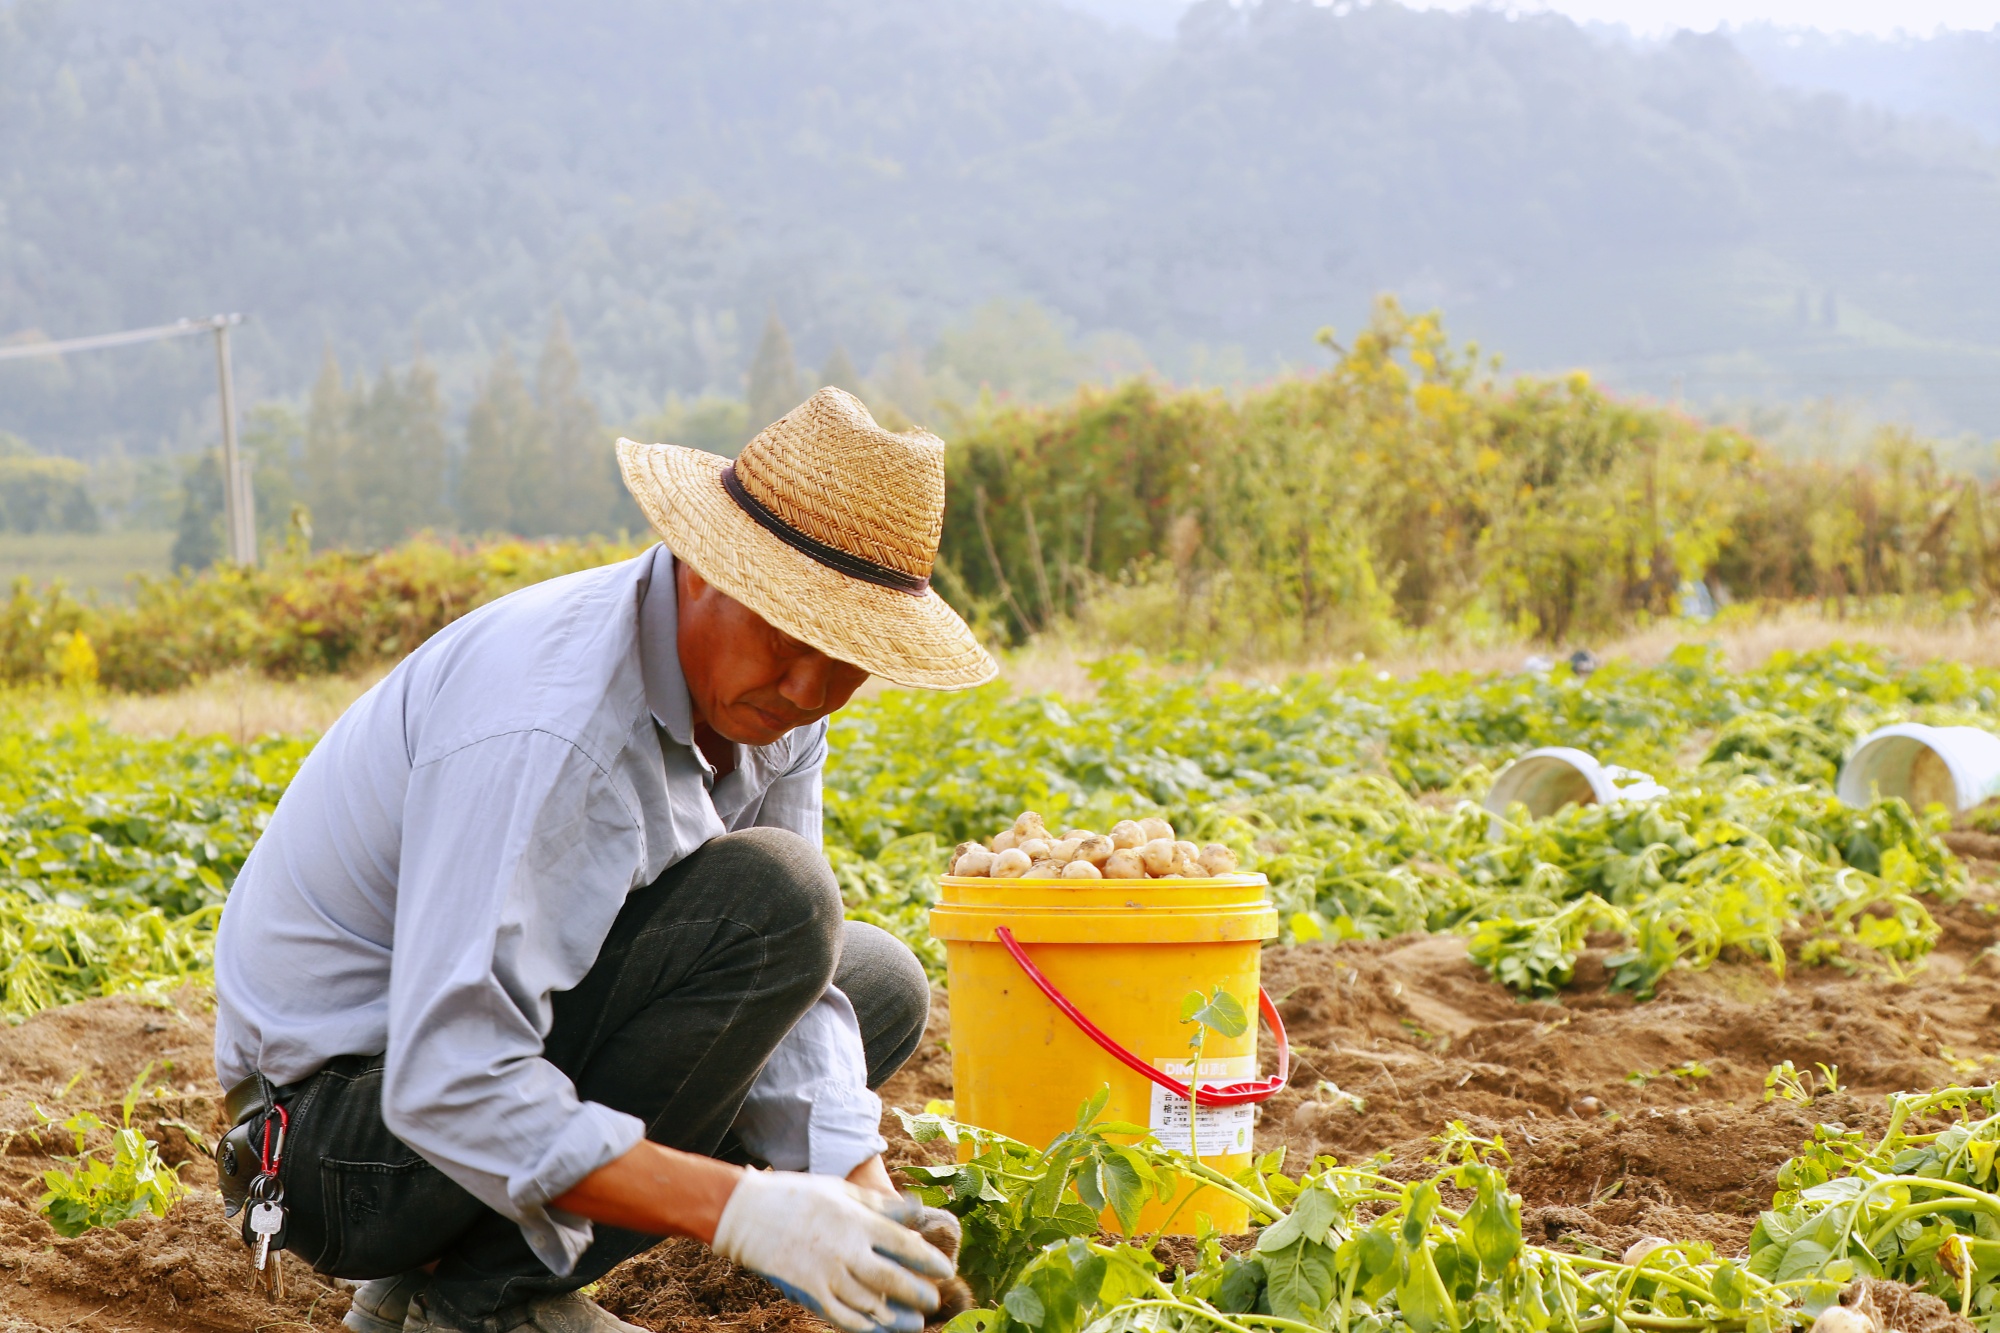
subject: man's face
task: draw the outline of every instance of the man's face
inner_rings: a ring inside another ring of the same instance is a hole
[[[832,658],[778,630],[748,608],[707,583],[685,562],[675,561],[678,601],[678,652],[697,722],[704,722],[725,740],[751,745],[767,745],[792,730],[824,718],[844,705],[869,676],[865,670]]]

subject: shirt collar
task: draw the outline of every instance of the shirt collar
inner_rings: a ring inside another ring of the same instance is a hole
[[[677,744],[693,748],[691,701],[678,655],[675,557],[663,543],[655,547],[647,586],[639,608],[641,667],[646,701],[653,718]]]

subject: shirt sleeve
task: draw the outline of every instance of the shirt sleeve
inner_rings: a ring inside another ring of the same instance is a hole
[[[389,995],[383,1110],[387,1128],[481,1201],[517,1223],[537,1257],[555,1273],[569,1273],[593,1236],[590,1222],[548,1204],[644,1137],[639,1118],[579,1098],[570,1079],[542,1056],[554,992],[571,988],[588,972],[644,862],[639,822],[600,767],[569,741],[547,732],[522,731],[484,740],[413,769],[406,799]]]
[[[785,1037],[767,1062],[745,1100],[734,1126],[739,1140],[753,1154],[779,1169],[843,1177],[888,1147],[878,1130],[883,1110],[879,1098],[866,1087],[866,1061],[857,1019],[849,999],[837,988],[831,986]]]
[[[738,1137],[751,1152],[777,1168],[844,1177],[856,1167],[885,1151],[887,1144],[879,1132],[882,1109],[879,1098],[867,1088],[865,1051],[853,1004],[836,988],[830,987],[773,1052],[749,1094],[735,1124]],[[822,721],[802,743],[797,761],[767,789],[755,823],[790,829],[822,847],[822,778],[828,751],[826,724]]]
[[[755,819],[757,826],[784,828],[803,836],[817,848],[823,846],[823,811],[822,780],[828,752],[827,723],[822,721],[814,725],[812,734],[801,739],[798,756],[794,763],[766,789]]]

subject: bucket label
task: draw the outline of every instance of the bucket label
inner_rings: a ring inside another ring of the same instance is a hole
[[[1202,1157],[1251,1152],[1255,1113],[1254,1105],[1223,1107],[1200,1107],[1193,1148]],[[1150,1130],[1164,1147],[1186,1151],[1190,1148],[1189,1102],[1157,1084],[1151,1084]],[[1255,1077],[1255,1058],[1203,1059],[1200,1084],[1203,1088]],[[1190,1079],[1191,1060],[1154,1060],[1154,1067],[1183,1083]]]

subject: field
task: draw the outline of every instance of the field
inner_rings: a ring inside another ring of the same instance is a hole
[[[73,589],[118,601],[128,594],[128,581],[135,573],[158,576],[170,573],[170,554],[175,536],[173,532],[136,531],[97,533],[0,533],[0,588],[8,587],[21,576],[39,584],[59,579]]]
[[[1971,1136],[1985,1212],[1943,1213],[1910,1196],[1868,1259],[1809,1238],[1830,1205],[1796,1195],[1816,1178],[1894,1174],[1863,1156],[1890,1124],[1890,1094],[1991,1083],[2000,1067],[2000,896],[1991,885],[2000,849],[1983,810],[1952,821],[1893,801],[1851,810],[1830,795],[1839,758],[1861,732],[1892,719],[2000,726],[2000,670],[1860,647],[1747,655],[1666,644],[1592,673],[1393,672],[1371,663],[1262,682],[1107,658],[1061,694],[997,686],[955,697],[873,692],[838,719],[827,797],[829,850],[853,915],[896,929],[936,968],[923,917],[944,850],[1028,807],[1079,825],[1155,811],[1268,874],[1287,929],[1263,964],[1295,1042],[1293,1085],[1263,1109],[1256,1134],[1274,1172],[1253,1187],[1294,1210],[1289,1242],[1254,1257],[1162,1241],[1158,1254],[1187,1271],[1168,1304],[1150,1304],[1128,1251],[1059,1241],[1034,1258],[988,1205],[933,1184],[974,1222],[967,1263],[1042,1294],[964,1318],[999,1333],[1139,1328],[1462,1330],[1778,1328],[1878,1269],[1936,1292],[1883,1283],[1868,1292],[1887,1328],[1988,1327],[2000,1281],[1990,1124]],[[256,720],[325,717],[341,690],[285,705],[267,684],[222,680],[181,699],[214,735],[168,735],[162,705],[47,687],[0,700],[0,1004],[14,1020],[0,1052],[0,1321],[25,1329],[333,1328],[346,1297],[291,1263],[281,1293],[258,1287],[216,1206],[201,1144],[217,1130],[204,976],[215,908],[311,738],[261,735]],[[114,1126],[131,1089],[131,1116],[194,1191],[168,1210],[61,1238],[37,1205],[69,1137],[44,1125],[87,1108]],[[672,1242],[607,1278],[599,1298],[647,1327],[685,1332],[812,1323],[695,1246]],[[1490,826],[1475,802],[1511,755],[1559,741],[1656,775],[1671,791],[1662,801]],[[933,1032],[885,1094],[896,1160],[916,1168],[951,1156],[925,1106],[949,1099],[949,996],[939,987]],[[1378,1234],[1406,1276],[1312,1306],[1312,1271],[1345,1272]],[[1962,1110],[1927,1104],[1898,1133],[1930,1133],[1996,1111],[1979,1093]],[[1640,1271],[1617,1261],[1646,1236],[1673,1241]],[[1572,1301],[1536,1324],[1535,1292]],[[1408,1272],[1439,1274],[1428,1308]],[[1078,1158],[1054,1182],[1088,1192]],[[1617,1308],[1587,1305],[1616,1276]],[[1188,1169],[1156,1155],[1133,1170]]]

